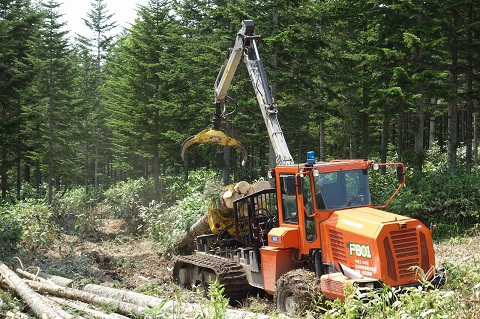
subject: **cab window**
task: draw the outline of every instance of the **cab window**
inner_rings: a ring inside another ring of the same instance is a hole
[[[323,173],[319,174],[315,179],[316,204],[318,209],[335,209],[369,205],[371,200],[368,182],[368,178],[366,170],[358,169],[353,170]]]
[[[308,240],[310,242],[316,239],[316,235],[314,212],[311,181],[309,175],[305,175],[302,180],[304,212],[305,224],[305,230],[307,242]]]
[[[296,197],[295,175],[280,175],[281,192],[282,198],[283,218],[285,223],[298,224],[297,206]]]

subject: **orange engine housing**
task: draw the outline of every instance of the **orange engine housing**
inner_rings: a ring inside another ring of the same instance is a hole
[[[435,266],[435,259],[431,231],[418,220],[368,207],[351,208],[334,212],[330,218],[321,224],[323,261],[332,263],[340,270],[340,263],[353,269],[365,276],[377,278],[386,284],[393,287],[414,284],[419,281],[421,271],[425,274],[427,279],[431,279],[434,274]]]

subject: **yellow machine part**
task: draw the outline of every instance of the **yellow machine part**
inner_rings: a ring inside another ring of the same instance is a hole
[[[234,222],[233,217],[225,217],[220,211],[220,210],[209,207],[208,212],[208,220],[211,232],[215,234],[221,233],[220,232],[225,229],[228,228],[228,232],[231,236],[235,236],[234,228],[233,226]]]
[[[235,147],[241,150],[242,154],[242,166],[244,166],[246,162],[247,158],[247,152],[245,147],[239,142],[235,139],[230,137],[220,130],[216,130],[209,128],[202,131],[197,134],[186,139],[183,143],[181,153],[182,159],[184,159],[185,151],[192,145],[196,143],[201,143],[216,144],[222,146],[226,146]]]

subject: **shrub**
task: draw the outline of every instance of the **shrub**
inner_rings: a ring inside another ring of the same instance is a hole
[[[141,179],[133,180],[123,181],[116,184],[105,192],[105,204],[109,206],[111,211],[115,217],[124,219],[130,230],[135,232],[141,230],[144,225],[143,219],[140,216],[140,207],[148,206],[152,200],[156,200],[159,196],[158,191],[156,190],[152,179],[148,179],[140,178]]]
[[[20,242],[22,234],[22,227],[20,221],[14,216],[4,207],[0,216],[0,256],[8,255],[14,252]]]
[[[53,214],[51,208],[42,201],[38,200],[28,199],[14,204],[4,205],[3,210],[2,217],[0,221],[2,229],[2,236],[6,236],[6,240],[2,238],[7,249],[10,253],[20,246],[26,251],[32,252],[37,249],[48,246],[58,236],[58,231],[52,218]]]
[[[380,293],[375,292],[371,292],[366,296],[355,288],[350,286],[346,286],[345,291],[346,297],[344,303],[339,300],[331,301],[327,301],[327,306],[328,310],[324,317],[328,319],[333,318],[351,319],[362,318],[432,318],[466,318],[468,317],[458,316],[461,306],[457,302],[459,296],[456,292],[449,290],[426,290],[427,286],[411,287],[402,292],[395,291],[389,287],[385,287]]]
[[[69,231],[73,230],[77,233],[88,233],[95,230],[96,226],[98,206],[101,202],[103,194],[100,192],[87,193],[84,187],[76,187],[78,188],[71,189],[62,194],[57,194],[54,200],[53,207],[56,221],[64,231]]]
[[[191,173],[189,181],[183,184],[178,182],[170,184],[169,189],[164,191],[167,193],[183,194],[174,204],[169,206],[161,202],[153,200],[146,206],[139,207],[140,216],[145,224],[145,229],[148,235],[161,244],[165,252],[169,252],[174,248],[173,245],[182,234],[202,216],[206,213],[211,196],[212,189],[218,188],[218,176],[211,171],[205,172],[196,171]]]
[[[427,174],[421,179],[414,180],[407,185],[393,201],[389,209],[397,213],[410,216],[421,219],[426,224],[430,224],[447,225],[448,229],[455,230],[452,224],[461,229],[469,227],[475,223],[480,216],[480,178],[475,174],[470,174],[465,172],[445,173],[433,173]],[[444,236],[459,235],[446,232]]]
[[[114,216],[125,219],[131,230],[147,234],[159,242],[171,245],[172,237],[176,238],[193,224],[200,216],[206,212],[206,201],[202,195],[205,190],[205,186],[209,181],[214,180],[218,177],[213,171],[194,171],[190,173],[188,182],[183,182],[183,176],[161,176],[161,187],[156,189],[152,179],[147,179],[130,180],[126,182],[120,182],[105,192],[105,203],[109,205]]]

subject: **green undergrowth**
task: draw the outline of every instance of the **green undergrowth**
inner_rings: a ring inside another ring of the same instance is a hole
[[[6,260],[18,253],[41,254],[42,249],[64,234],[87,236],[98,231],[99,220],[107,217],[123,219],[129,226],[124,236],[145,236],[155,239],[160,253],[167,255],[172,254],[174,241],[206,212],[210,190],[219,188],[217,173],[193,171],[187,184],[178,176],[163,177],[159,186],[155,186],[152,180],[143,179],[120,182],[104,191],[87,192],[82,187],[69,190],[55,196],[53,205],[47,205],[42,198],[32,198],[2,205],[0,223],[0,259]],[[408,170],[407,184],[388,208],[389,211],[418,218],[428,226],[435,225],[434,240],[454,246],[466,236],[480,236],[479,226],[480,212],[480,173],[475,169],[468,173],[464,169],[451,173],[441,170],[432,170],[417,176]],[[337,301],[329,303],[329,310],[323,314],[327,318],[480,318],[480,268],[477,256],[467,260],[451,260],[445,266],[447,273],[447,283],[442,289],[412,289],[406,294],[397,294],[387,288],[381,295],[372,296],[368,303],[358,300],[353,290],[344,303]],[[396,176],[376,174],[372,186],[372,191],[378,191],[384,198],[391,193],[391,188],[384,187]],[[15,308],[15,299],[1,296],[3,301],[2,307]],[[320,302],[311,310],[312,314],[319,313],[324,304]],[[394,302],[390,302],[391,294],[395,294]]]
[[[380,293],[371,291],[365,298],[364,293],[350,286],[345,287],[346,298],[344,302],[338,300],[319,303],[315,308],[315,303],[307,313],[307,317],[317,318],[321,314],[322,318],[331,319],[389,318],[414,319],[418,318],[441,319],[449,318],[454,319],[480,318],[480,261],[474,259],[467,261],[453,261],[445,266],[446,270],[446,283],[443,287],[436,289],[424,280],[421,286],[408,288],[401,292],[386,286]]]

